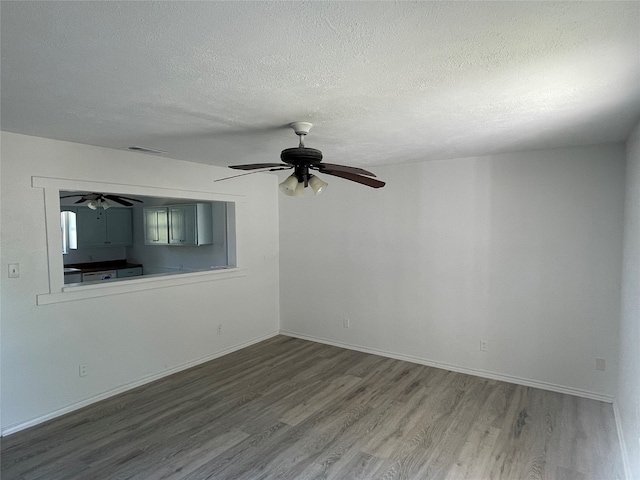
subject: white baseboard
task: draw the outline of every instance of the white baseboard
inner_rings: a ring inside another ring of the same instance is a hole
[[[525,378],[512,376],[478,369],[474,369],[433,361],[428,359],[400,354],[327,339],[284,330],[280,330],[280,334],[293,337],[362,352],[424,365],[485,378],[507,382],[535,388],[587,398],[609,403],[613,403],[613,397],[609,395],[553,384]]]
[[[281,330],[242,343],[213,354],[146,377],[100,394],[21,423],[3,428],[1,435],[6,436],[36,425],[92,404],[165,377],[196,366],[273,337],[279,334],[302,339],[396,359],[486,378],[562,393],[588,398],[613,404],[613,397],[606,395],[538,381],[476,369],[471,369],[434,361],[427,359],[384,351],[289,331]],[[622,450],[624,466],[627,479],[631,479],[628,460],[622,434],[622,428],[616,406],[614,403],[615,419]]]
[[[250,340],[215,353],[198,359],[146,377],[81,401],[67,406],[24,422],[3,428],[0,436],[6,436],[36,425],[74,411],[100,401],[171,375],[223,356],[233,352],[247,347],[278,335],[277,331],[264,336],[256,338]]]
[[[620,413],[616,401],[614,401],[613,408],[618,438],[621,450],[623,464],[625,476],[626,480],[633,480],[632,477],[631,470],[627,448],[623,430],[623,425],[620,417]]]

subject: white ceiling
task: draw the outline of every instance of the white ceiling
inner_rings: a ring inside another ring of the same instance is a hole
[[[114,2],[1,2],[1,130],[116,148],[142,146],[166,151],[169,157],[217,165],[278,161],[280,150],[297,145],[297,138],[285,125],[298,119],[315,123],[305,144],[322,150],[327,162],[366,166],[625,140],[640,116],[640,2]]]

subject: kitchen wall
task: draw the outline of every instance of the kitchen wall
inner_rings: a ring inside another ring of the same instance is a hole
[[[279,269],[277,176],[256,174],[227,182],[213,183],[214,179],[227,175],[226,169],[134,153],[2,132],[1,141],[1,258],[5,273],[1,278],[1,428],[5,434],[84,405],[93,401],[270,336],[278,332],[279,310]],[[239,276],[233,278],[211,275],[186,285],[171,283],[159,288],[38,305],[36,296],[49,293],[49,266],[44,203],[46,191],[31,186],[33,176],[155,188],[162,191],[177,190],[220,194],[236,198]],[[7,263],[20,263],[20,277],[8,279],[6,273]],[[79,377],[79,364],[87,364],[88,376]],[[222,325],[222,335],[217,334],[217,325]]]
[[[280,197],[280,243],[281,329],[285,333],[457,370],[611,401],[617,389],[625,151],[622,143],[599,146],[546,150],[371,168],[387,185],[379,191],[327,175],[328,188],[320,196]],[[606,359],[606,371],[595,369],[596,358]],[[480,340],[487,340],[487,352],[480,351]],[[347,318],[351,327],[342,326]]]
[[[63,255],[63,261],[65,265],[82,263],[86,263],[108,261],[127,259],[127,247],[86,247],[75,250],[70,250],[69,253]]]
[[[622,309],[620,329],[620,351],[618,385],[618,391],[615,404],[619,429],[622,434],[627,470],[627,479],[640,479],[640,122],[627,142],[626,187],[624,228],[624,247],[622,285]]]

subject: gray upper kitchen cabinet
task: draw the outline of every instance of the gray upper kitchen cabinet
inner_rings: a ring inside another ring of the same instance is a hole
[[[77,219],[76,223],[78,248],[101,246],[130,246],[133,244],[132,224],[132,214],[130,209],[126,208],[111,208],[107,210],[94,210],[84,207],[78,207],[77,212]]]
[[[180,205],[168,207],[169,219],[169,243],[176,245],[205,245],[213,243],[212,215],[211,204],[205,203],[199,203],[191,205]]]
[[[212,207],[210,203],[199,203],[195,204],[173,205],[162,207],[144,207],[145,229],[145,244],[150,244],[189,246],[209,245],[213,243],[213,232]]]
[[[169,242],[168,232],[167,207],[144,207],[144,243],[147,245],[167,245]]]

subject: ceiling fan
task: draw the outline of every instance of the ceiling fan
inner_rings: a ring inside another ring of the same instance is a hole
[[[135,205],[131,202],[145,203],[140,200],[133,198],[111,194],[90,193],[86,194],[80,194],[66,195],[59,197],[61,198],[82,197],[77,201],[73,203],[78,204],[85,202],[88,202],[87,206],[91,209],[95,210],[101,207],[105,210],[112,206],[110,202],[114,202],[127,207]]]
[[[376,179],[374,174],[361,168],[335,164],[322,163],[322,151],[304,146],[304,139],[313,125],[307,122],[294,122],[289,125],[299,137],[299,146],[295,148],[289,148],[282,151],[280,157],[283,163],[263,163],[236,165],[231,165],[230,168],[241,170],[254,170],[273,171],[294,169],[293,174],[280,184],[280,190],[288,196],[298,196],[304,194],[304,188],[310,185],[316,195],[322,192],[328,184],[316,176],[310,173],[311,170],[338,177],[365,185],[374,188],[382,188],[386,183]]]

